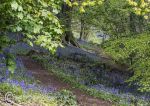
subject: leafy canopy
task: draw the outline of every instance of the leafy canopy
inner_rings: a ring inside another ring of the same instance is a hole
[[[133,11],[138,15],[143,15],[147,20],[148,18],[148,13],[150,13],[150,0],[127,0],[129,4],[133,7]]]
[[[33,44],[31,43],[35,42],[35,43],[44,47],[45,47],[51,51],[54,51],[56,47],[61,43],[59,43],[60,39],[59,38],[62,33],[61,26],[59,23],[59,21],[55,15],[57,14],[59,10],[59,5],[58,7],[59,1],[49,0],[48,1],[46,0],[1,0],[0,3],[0,17],[4,17],[0,20],[1,25],[0,26],[0,30],[2,34],[2,31],[4,36],[3,40],[8,32],[22,33],[23,34],[25,39],[23,39],[31,45],[32,46]]]

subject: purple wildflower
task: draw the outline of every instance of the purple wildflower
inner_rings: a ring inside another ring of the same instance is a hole
[[[5,76],[8,77],[10,73],[10,71],[8,70],[5,71]]]
[[[4,54],[0,54],[0,58],[5,58],[5,55]]]
[[[24,81],[21,81],[19,84],[22,89],[25,89],[26,87],[26,85]]]
[[[0,67],[6,67],[6,64],[0,64]]]
[[[0,78],[0,83],[4,83],[3,82],[7,80],[5,79],[7,78],[4,77]]]

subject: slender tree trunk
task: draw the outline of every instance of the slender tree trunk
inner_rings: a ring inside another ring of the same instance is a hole
[[[142,33],[143,32],[143,28],[144,24],[143,25],[144,19],[142,16],[137,16],[136,14],[132,13],[130,15],[130,32],[138,34],[136,33]]]
[[[139,29],[139,33],[142,33],[144,30],[144,20],[143,16],[138,16],[138,21]]]
[[[84,19],[85,19],[84,14],[82,14],[80,19],[81,27],[80,34],[80,38],[78,39],[82,40],[80,39],[86,40],[88,38],[89,32],[89,28]]]
[[[88,39],[89,31],[89,29],[87,25],[85,23],[84,26],[84,30],[83,39],[86,40]]]
[[[80,39],[79,37],[80,41],[82,39],[84,35],[83,36],[84,32],[84,21],[82,17],[81,16],[80,22],[81,20],[81,26],[80,35]]]
[[[135,14],[134,13],[130,13],[130,32],[135,33],[136,33],[135,18]]]

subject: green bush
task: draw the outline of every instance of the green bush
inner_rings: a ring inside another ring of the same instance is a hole
[[[114,40],[106,42],[103,46],[105,53],[106,53],[111,56],[112,56],[113,59],[119,63],[125,64],[129,66],[129,70],[133,71],[134,73],[134,75],[127,81],[132,83],[132,82],[136,83],[139,87],[139,90],[142,91],[150,92],[150,35],[148,34],[141,34],[143,35],[138,35],[134,37],[122,38],[121,38]]]
[[[0,92],[4,95],[8,92],[10,92],[16,95],[22,95],[23,93],[23,89],[22,91],[21,87],[17,86],[15,86],[5,83],[0,83]]]
[[[62,91],[56,93],[55,96],[56,94],[56,99],[58,103],[59,106],[77,106],[76,98],[71,91],[66,90],[62,90]]]

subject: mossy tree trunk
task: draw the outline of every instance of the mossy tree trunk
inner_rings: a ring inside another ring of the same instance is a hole
[[[82,40],[84,32],[84,20],[81,16],[80,23],[81,21],[81,28],[80,35],[79,39]]]
[[[73,35],[72,30],[72,25],[71,27],[72,21],[72,9],[73,11],[72,7],[68,6],[68,5],[64,3],[62,4],[62,8],[61,15],[60,16],[62,20],[62,24],[64,25],[64,37],[63,42],[68,44],[72,44],[74,46],[79,47],[79,45]]]
[[[130,13],[130,31],[135,34],[139,34],[143,32],[144,30],[144,18],[141,16],[137,16],[136,14],[132,13]]]
[[[79,40],[87,40],[89,36],[90,27],[88,25],[85,20],[86,20],[85,14],[81,14],[80,21],[80,35]]]

